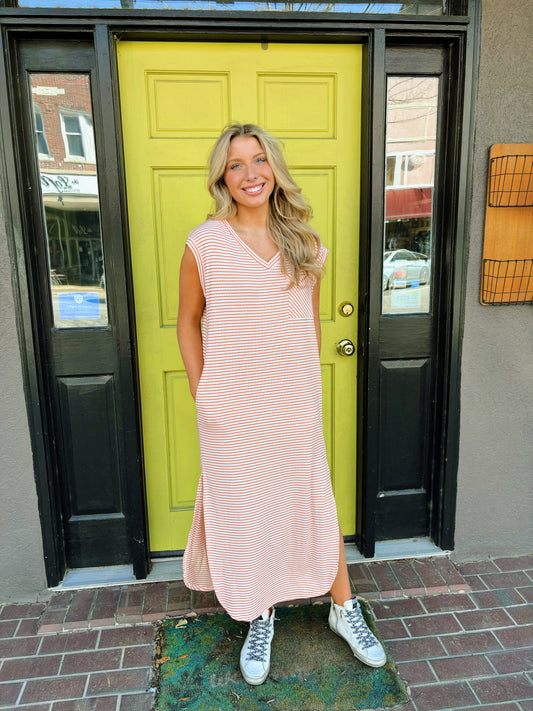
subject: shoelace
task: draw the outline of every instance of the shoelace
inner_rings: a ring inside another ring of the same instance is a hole
[[[345,610],[346,618],[354,633],[358,641],[364,649],[374,646],[377,642],[377,640],[366,624],[359,606],[357,603],[352,611]]]
[[[269,642],[270,620],[265,620],[260,619],[251,621],[250,626],[250,635],[246,660],[253,660],[261,662],[265,661],[267,648]]]

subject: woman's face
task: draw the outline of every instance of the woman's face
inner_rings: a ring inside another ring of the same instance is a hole
[[[275,178],[266,156],[258,140],[252,136],[238,136],[231,140],[224,177],[224,181],[238,206],[246,208],[263,208],[269,204],[269,198],[275,186]]]

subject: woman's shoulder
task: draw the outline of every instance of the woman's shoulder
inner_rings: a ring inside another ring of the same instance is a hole
[[[224,233],[224,228],[223,221],[211,219],[207,219],[202,223],[193,228],[189,234],[189,238],[200,236],[218,235]]]
[[[208,219],[194,228],[189,234],[187,239],[187,243],[201,247],[212,243],[218,239],[224,236],[224,226],[221,220],[217,220]]]
[[[322,242],[320,238],[318,238],[316,256],[316,260],[320,267],[323,267],[327,257],[328,253],[328,249]]]

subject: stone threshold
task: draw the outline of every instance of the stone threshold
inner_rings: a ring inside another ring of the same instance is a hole
[[[48,603],[39,621],[38,634],[44,635],[70,631],[111,628],[131,625],[152,623],[165,617],[176,617],[211,612],[223,611],[213,592],[190,591],[181,580],[123,585],[114,587],[105,586],[78,590],[66,590],[55,593]],[[374,561],[366,563],[348,563],[348,569],[354,590],[362,599],[383,601],[397,599],[460,592],[470,592],[470,586],[452,562],[445,555],[431,558],[385,561]],[[330,601],[329,595],[317,598],[286,601],[277,606],[286,606]]]

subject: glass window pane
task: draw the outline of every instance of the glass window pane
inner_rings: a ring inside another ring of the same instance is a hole
[[[46,138],[44,131],[44,125],[42,115],[38,106],[34,106],[34,112],[35,128],[37,144],[38,153],[43,156],[49,155],[49,150]]]
[[[104,0],[18,0],[19,7],[68,8],[143,9],[163,9],[205,11],[235,11],[252,12],[256,11],[342,13],[367,14],[397,14],[442,16],[448,14],[446,0],[413,0],[409,2],[397,2],[393,0],[385,0],[381,2],[294,2],[290,0],[283,2],[273,2],[267,0]]]
[[[42,202],[47,234],[51,295],[55,327],[60,328],[85,328],[106,326],[108,322],[107,301],[101,232],[97,172],[91,119],[85,120],[82,133],[79,117],[92,116],[92,109],[89,76],[84,74],[34,73],[30,76],[33,102],[38,99],[40,111],[35,110],[36,152],[42,154],[40,136],[48,136],[48,158],[37,155],[40,172]],[[70,155],[83,157],[85,141],[92,146],[92,162],[65,162],[65,149]],[[72,115],[66,116],[61,113],[67,106]]]
[[[37,133],[37,141],[38,153],[44,155],[48,154],[48,148],[45,137],[42,133]]]
[[[68,116],[64,116],[63,118],[66,131],[70,133],[80,133],[79,119],[76,115],[76,117]]]
[[[81,135],[67,134],[68,156],[77,156],[82,157],[84,156]]]
[[[44,126],[42,116],[40,112],[36,108],[35,115],[35,123],[36,131],[42,133],[44,130]]]
[[[384,237],[382,285],[383,290],[382,313],[388,314],[428,313],[431,305],[433,187],[434,187],[437,118],[439,83],[438,77],[392,77],[388,77],[387,88],[386,170]]]

